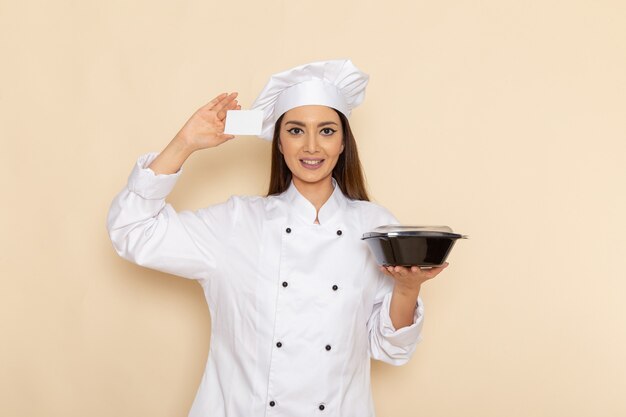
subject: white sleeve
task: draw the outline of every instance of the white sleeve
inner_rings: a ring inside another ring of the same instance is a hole
[[[368,324],[369,340],[369,351],[370,357],[396,366],[402,365],[408,362],[417,345],[422,340],[421,333],[424,317],[424,308],[422,299],[418,296],[413,318],[413,324],[396,330],[392,323],[389,312],[394,284],[393,279],[381,273],[381,286],[377,292],[373,310]]]
[[[148,153],[139,157],[129,177],[127,186],[115,197],[110,207],[107,218],[107,228],[114,248],[121,257],[142,266],[191,279],[208,279],[217,267],[215,250],[219,247],[220,237],[231,222],[234,215],[233,199],[201,210],[176,212],[172,206],[164,201],[166,196],[170,193],[183,170],[173,174],[156,174],[147,167],[156,157],[158,153]]]
[[[390,307],[394,284],[394,279],[377,270],[378,276],[378,285],[374,300],[373,309],[367,324],[369,336],[369,354],[371,358],[397,366],[407,363],[415,350],[417,344],[422,340],[421,333],[424,317],[424,307],[421,297],[418,297],[414,311],[413,324],[396,330],[390,318]],[[386,224],[401,224],[389,211],[381,207],[380,217],[376,220],[374,226]]]

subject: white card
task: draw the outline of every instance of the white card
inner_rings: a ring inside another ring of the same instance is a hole
[[[227,112],[224,133],[234,135],[260,135],[262,131],[263,114],[263,110],[228,110]]]

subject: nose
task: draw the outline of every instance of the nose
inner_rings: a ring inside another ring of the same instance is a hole
[[[314,133],[309,133],[307,136],[305,146],[305,151],[311,153],[315,153],[317,150],[317,135]]]

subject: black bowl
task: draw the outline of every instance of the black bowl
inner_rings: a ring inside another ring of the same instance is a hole
[[[407,226],[389,225],[379,227],[370,232],[363,235],[362,239],[366,240],[378,263],[385,266],[409,266],[432,267],[440,266],[445,262],[457,239],[468,237],[453,232],[448,226]]]

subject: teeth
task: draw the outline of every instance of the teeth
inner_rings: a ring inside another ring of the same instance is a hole
[[[311,165],[317,165],[321,163],[323,161],[319,160],[300,160],[306,164]]]

